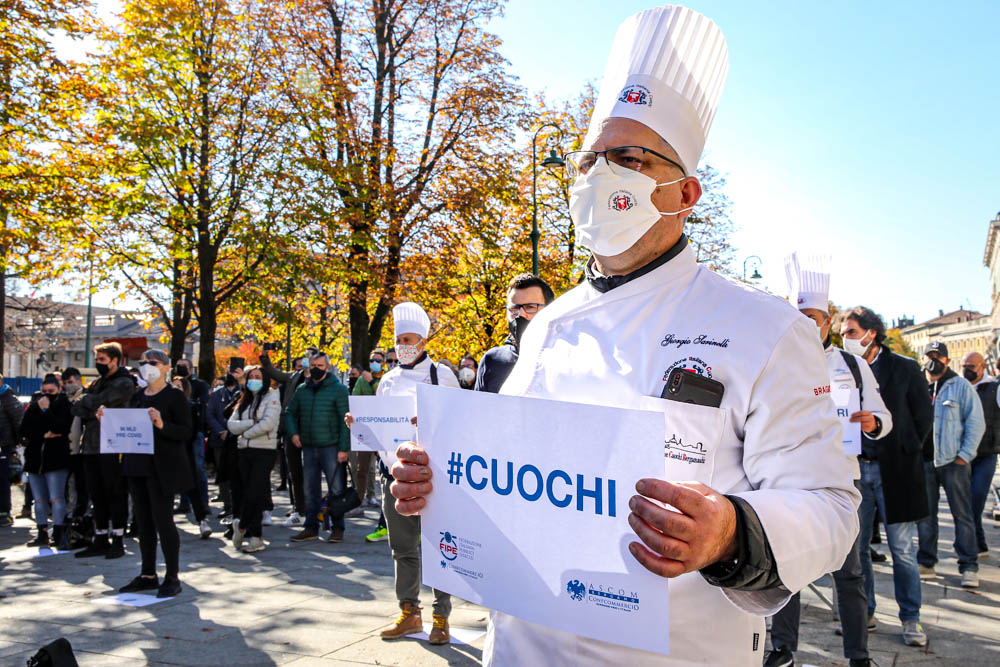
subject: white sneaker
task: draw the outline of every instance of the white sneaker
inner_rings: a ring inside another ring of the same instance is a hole
[[[263,526],[269,526],[273,525],[273,521],[271,511],[264,510],[262,516],[262,522],[261,522]]]
[[[968,571],[963,572],[961,578],[961,586],[964,588],[977,588],[980,586],[979,579],[977,572],[966,570]]]
[[[213,532],[207,520],[202,519],[199,526],[201,535],[201,539],[208,539]]]
[[[919,565],[919,575],[920,579],[924,579],[928,580],[936,578],[936,574],[935,570],[933,566],[928,567],[928,566]]]
[[[244,553],[253,553],[261,551],[266,548],[264,543],[261,537],[250,537],[246,545],[242,549]]]
[[[285,520],[281,526],[288,527],[298,526],[303,524],[303,519],[297,512],[293,512],[289,518]]]
[[[927,636],[921,624],[917,621],[907,621],[903,623],[903,638],[905,645],[912,646],[922,647],[927,645]]]

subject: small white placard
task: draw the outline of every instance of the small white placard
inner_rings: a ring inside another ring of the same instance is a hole
[[[154,454],[154,429],[148,411],[144,409],[105,409],[101,418],[100,439],[100,453],[105,454]]]
[[[401,443],[415,440],[415,428],[411,422],[416,413],[416,404],[413,396],[390,397],[364,396],[351,396],[349,399],[350,411],[354,421],[351,427],[351,450],[356,451],[372,451],[393,454]]]

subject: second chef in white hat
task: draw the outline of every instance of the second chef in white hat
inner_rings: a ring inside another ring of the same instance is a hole
[[[784,606],[791,593],[841,566],[858,532],[856,508],[860,500],[842,449],[840,425],[829,409],[829,382],[821,344],[813,324],[782,300],[730,281],[697,264],[683,232],[684,221],[702,193],[694,173],[711,126],[728,68],[728,52],[721,30],[709,19],[685,7],[665,6],[627,17],[616,35],[584,148],[566,157],[572,177],[571,212],[580,244],[592,250],[585,281],[540,312],[522,339],[520,358],[501,393],[633,408],[643,397],[660,397],[671,371],[682,369],[722,384],[721,404],[725,427],[696,462],[665,457],[663,476],[644,480],[630,503],[630,523],[636,534],[630,552],[646,568],[670,579],[669,656],[626,648],[546,628],[494,611],[483,655],[485,665],[761,665],[766,617]],[[398,509],[409,514],[421,510],[432,485],[424,482],[425,451],[405,445],[393,470]]]

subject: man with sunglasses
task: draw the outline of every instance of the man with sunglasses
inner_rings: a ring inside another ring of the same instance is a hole
[[[502,345],[490,349],[483,356],[477,372],[474,390],[498,393],[518,359],[518,350],[521,338],[528,324],[540,310],[553,301],[555,297],[552,289],[545,281],[531,273],[523,273],[514,277],[509,283],[507,292],[506,317],[509,333]]]
[[[565,156],[572,176],[570,211],[579,244],[592,251],[584,282],[537,313],[518,346],[519,360],[501,389],[506,394],[630,408],[649,397],[661,397],[671,372],[679,368],[722,384],[721,405],[700,407],[714,412],[718,430],[698,443],[699,457],[664,456],[664,466],[621,494],[619,507],[629,506],[629,558],[671,582],[644,595],[669,595],[669,657],[540,626],[498,611],[492,612],[483,654],[484,665],[529,664],[588,665],[761,665],[766,617],[783,608],[791,594],[842,565],[858,533],[859,497],[842,444],[840,425],[830,405],[830,381],[822,346],[814,323],[785,302],[722,277],[697,262],[683,232],[684,221],[703,193],[695,173],[726,77],[729,57],[722,32],[712,21],[688,8],[668,5],[629,16],[618,30],[582,151]],[[398,448],[392,488],[400,514],[413,514],[435,501],[427,451],[409,442]],[[658,405],[666,414],[684,409],[665,400]],[[608,537],[586,533],[579,540],[599,541]],[[665,440],[634,445],[661,448],[669,436]]]

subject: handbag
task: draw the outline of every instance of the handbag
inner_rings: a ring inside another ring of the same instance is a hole
[[[346,486],[344,492],[336,496],[327,496],[327,501],[326,510],[324,513],[324,526],[328,528],[332,524],[334,520],[340,521],[345,514],[361,505],[361,500],[355,486],[349,463],[345,462],[348,477],[350,484]]]
[[[70,642],[64,638],[59,638],[42,647],[36,654],[27,660],[27,667],[78,667],[78,663],[75,658],[73,652]]]

